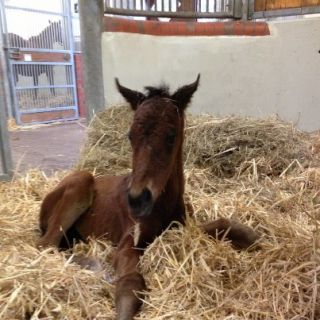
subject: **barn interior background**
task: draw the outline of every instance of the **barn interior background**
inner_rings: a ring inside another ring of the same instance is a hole
[[[136,319],[253,319],[260,320],[299,319],[314,320],[320,318],[320,248],[319,225],[320,216],[319,57],[320,21],[319,14],[319,0],[288,0],[246,1],[230,0],[172,1],[80,0],[82,53],[79,46],[79,21],[74,2],[33,0],[1,0],[1,11],[0,56],[0,179],[13,179],[0,184],[0,319],[112,319],[116,316],[113,302],[114,286],[106,281],[112,273],[109,264],[113,247],[101,239],[75,247],[74,253],[102,259],[102,272],[98,274],[79,268],[64,252],[40,251],[36,249],[39,209],[43,198],[67,173],[56,166],[61,149],[52,155],[54,171],[52,175],[37,169],[12,175],[6,119],[12,117],[24,126],[10,127],[9,137],[14,133],[33,133],[43,136],[28,148],[36,155],[39,148],[47,155],[55,141],[60,146],[69,146],[76,133],[69,129],[74,125],[83,127],[83,122],[65,121],[86,115],[88,119],[96,112],[121,101],[114,89],[114,76],[118,76],[124,85],[140,91],[145,84],[157,84],[162,80],[168,82],[173,90],[182,83],[191,82],[201,72],[201,86],[194,98],[190,110],[195,113],[209,112],[221,116],[188,114],[186,126],[185,155],[186,198],[193,204],[195,214],[186,227],[167,231],[150,246],[140,262],[149,288],[144,307]],[[87,140],[77,164],[66,169],[82,168],[97,174],[117,174],[130,172],[131,162],[130,145],[126,135],[131,118],[127,106],[112,106],[95,116],[88,130]],[[262,235],[261,250],[236,252],[226,241],[216,242],[199,231],[195,224],[218,217],[236,218],[252,227]],[[312,133],[302,132],[289,123],[267,116],[277,112],[281,118],[294,121],[297,126]],[[89,81],[82,82],[82,59],[84,63],[84,75]],[[41,125],[37,123],[57,121],[57,125]],[[60,133],[67,128],[66,135],[61,138]]]

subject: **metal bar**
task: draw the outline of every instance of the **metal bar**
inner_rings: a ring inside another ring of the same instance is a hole
[[[76,86],[72,85],[49,85],[45,86],[28,86],[20,87],[16,87],[16,90],[22,90],[39,89],[48,89],[53,88],[58,89],[69,88],[73,88]]]
[[[106,8],[105,11],[106,14],[111,14],[129,16],[133,16],[156,17],[179,18],[232,18],[234,17],[232,13],[226,12],[187,12],[183,11],[177,12],[173,12],[165,11],[167,12],[153,11],[128,10],[126,10],[115,8]]]
[[[68,30],[69,39],[71,40],[69,45],[70,51],[70,58],[71,56],[70,62],[72,63],[71,70],[71,74],[73,87],[73,97],[76,107],[76,117],[79,117],[78,99],[77,95],[76,80],[75,68],[74,57],[74,50],[73,33],[72,18],[72,14],[70,2],[69,0],[64,0],[64,9],[67,14]],[[67,76],[69,71],[70,70],[67,70]]]
[[[5,73],[6,70],[5,55],[3,48],[3,39],[2,20],[0,15],[0,77],[3,79],[0,83],[0,153],[1,163],[0,180],[7,180],[11,178],[12,174],[12,163],[11,152],[9,142],[9,137],[7,127],[6,105],[10,103],[11,100],[6,90],[5,83],[7,80]],[[2,5],[0,2],[0,7],[2,10]]]
[[[248,20],[249,4],[249,0],[243,0],[242,3],[242,20]]]
[[[44,10],[35,9],[22,7],[18,7],[10,5],[5,5],[5,8],[8,9],[18,10],[30,12],[44,14],[59,16],[67,16],[64,14],[50,11]]]
[[[5,82],[4,87],[6,93],[10,92],[9,97],[9,104],[7,107],[8,115],[9,117],[13,117],[13,111],[10,107],[13,102],[12,92],[10,84],[10,71],[9,73],[10,67],[8,61],[8,52],[6,49],[6,45],[8,40],[6,36],[7,31],[6,20],[4,5],[4,1],[0,0],[0,29],[1,35],[0,33],[0,38],[2,42],[2,49],[0,46],[0,51],[3,56],[2,58],[3,62],[3,65],[7,68],[5,69],[4,70],[4,74],[8,75],[8,81]],[[1,63],[1,58],[0,61]]]
[[[12,65],[45,65],[62,66],[71,66],[72,64],[72,62],[46,62],[24,61],[11,61]]]
[[[8,62],[9,61],[8,66],[9,64],[9,77],[11,94],[13,106],[13,110],[14,114],[17,124],[20,124],[20,115],[19,110],[18,103],[15,90],[15,82],[13,78],[13,68],[12,61],[7,57]]]
[[[249,20],[253,18],[252,17],[254,13],[254,4],[255,0],[248,0],[248,18]]]
[[[46,120],[44,121],[37,121],[31,122],[31,124],[34,124],[32,125],[39,124],[45,124],[56,123],[57,121],[58,120]],[[60,118],[58,121],[60,122],[64,122],[75,121],[79,119],[76,117],[71,117],[69,118]],[[22,123],[21,122],[21,126],[25,126],[30,125],[30,123]]]
[[[267,18],[274,17],[288,16],[297,15],[311,14],[320,13],[320,6],[313,6],[309,7],[292,8],[288,9],[279,9],[275,10],[265,11],[254,12],[252,16],[253,19]]]
[[[233,0],[233,5],[232,9],[233,13],[233,18],[237,19],[241,19],[242,17],[243,12],[242,11],[243,9],[242,0]]]
[[[50,49],[32,48],[23,48],[10,46],[10,43],[9,46],[4,45],[4,49],[19,49],[19,50],[21,53],[26,52],[32,51],[32,52],[49,53],[70,53],[70,50],[64,50]]]
[[[21,111],[22,116],[24,114],[37,113],[50,112],[57,111],[74,110],[76,111],[77,107],[78,106],[66,106],[66,107],[48,108],[30,109]]]
[[[6,35],[8,32],[7,28],[7,24],[5,12],[5,7],[4,0],[0,0],[0,20],[1,26],[0,24],[0,29],[2,33],[2,34]],[[7,41],[7,40],[5,36],[3,40],[2,38],[3,44],[4,45],[5,45]]]
[[[18,104],[16,96],[14,87],[15,87],[14,83],[12,62],[9,58],[8,52],[6,49],[5,53],[5,57],[7,62],[7,71],[9,75],[9,79],[10,97],[10,103],[12,107],[13,105],[12,111],[15,118],[17,124],[20,124],[20,118]],[[6,35],[8,34],[7,22],[6,18],[4,0],[0,0],[0,4],[1,8],[0,12],[2,13],[2,27],[0,24],[0,28],[3,27],[3,31],[1,31],[1,36],[3,33]],[[5,47],[9,47],[9,41],[8,36],[4,36],[4,41]]]

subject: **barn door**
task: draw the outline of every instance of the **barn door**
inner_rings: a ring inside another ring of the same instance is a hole
[[[69,0],[52,0],[48,1],[38,0],[27,1],[23,0],[1,0],[4,13],[2,18],[5,32],[7,56],[10,71],[12,96],[14,106],[13,115],[19,124],[41,123],[67,119],[78,119],[78,112],[75,80],[72,29],[70,4]]]

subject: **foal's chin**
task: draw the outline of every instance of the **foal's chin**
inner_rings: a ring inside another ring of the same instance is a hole
[[[153,202],[152,204],[148,204],[148,205],[142,208],[131,208],[130,210],[133,217],[139,219],[149,217],[151,215],[153,208]]]

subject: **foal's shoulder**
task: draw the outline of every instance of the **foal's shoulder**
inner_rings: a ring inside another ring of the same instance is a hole
[[[129,175],[122,175],[118,176],[108,175],[104,175],[100,176],[95,177],[95,185],[96,189],[101,190],[111,188],[114,190],[120,188],[126,188],[128,184],[128,181]]]

